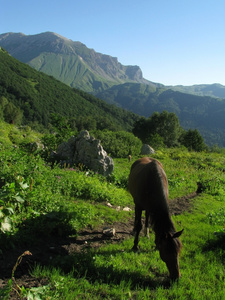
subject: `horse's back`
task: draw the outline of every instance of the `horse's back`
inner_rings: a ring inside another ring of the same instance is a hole
[[[149,209],[157,203],[162,197],[167,203],[168,191],[168,185],[167,178],[162,165],[158,160],[148,157],[143,157],[134,162],[131,168],[128,185],[129,190],[134,200],[135,204],[140,205],[144,210]]]

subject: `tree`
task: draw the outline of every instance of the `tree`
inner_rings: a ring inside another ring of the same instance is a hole
[[[142,117],[135,123],[133,130],[134,135],[135,135],[141,139],[143,143],[148,143],[151,137],[155,135],[158,135],[163,138],[163,142],[166,146],[170,147],[178,145],[177,144],[182,131],[182,129],[179,123],[179,120],[175,113],[170,113],[164,110],[161,114],[157,112],[153,113],[153,115],[147,119]]]
[[[146,117],[141,117],[141,118],[137,120],[134,124],[133,131],[132,129],[133,134],[139,138],[144,143],[146,143],[146,141],[150,135],[151,134],[148,129],[148,119],[144,118]]]
[[[183,145],[190,150],[199,151],[197,152],[205,150],[207,148],[203,138],[200,134],[197,129],[191,130],[190,128],[189,130],[185,132],[181,135],[180,140],[181,144]]]
[[[15,106],[12,102],[7,102],[9,103],[5,104],[3,112],[4,118],[5,121],[9,123],[20,124],[21,124],[23,117],[23,111],[19,108]]]
[[[54,132],[53,136],[54,135],[56,142],[57,146],[58,145],[64,141],[67,141],[74,133],[72,130],[68,121],[65,117],[61,116],[62,115],[52,113],[51,116],[51,125],[53,126]]]

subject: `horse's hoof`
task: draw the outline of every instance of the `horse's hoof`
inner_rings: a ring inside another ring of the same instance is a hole
[[[137,246],[133,246],[132,249],[133,252],[137,252],[138,250]]]

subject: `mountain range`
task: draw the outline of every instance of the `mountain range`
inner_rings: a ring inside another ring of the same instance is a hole
[[[193,128],[197,128],[203,136],[208,145],[216,144],[225,147],[225,136],[223,115],[225,111],[225,86],[219,84],[205,85],[181,86],[167,86],[144,79],[140,67],[136,66],[125,66],[119,63],[118,59],[109,55],[102,54],[88,48],[80,42],[75,42],[52,32],[48,32],[35,35],[25,35],[21,33],[6,33],[0,35],[0,46],[7,50],[11,55],[24,63],[28,64],[37,70],[52,76],[70,86],[84,91],[90,93],[107,102],[113,104],[142,116],[148,117],[155,111],[161,112],[165,110],[176,113],[179,118],[181,126],[185,129]]]
[[[39,34],[27,36],[21,33],[8,33],[0,35],[0,45],[10,53],[14,57],[23,62],[28,64],[37,70],[53,76],[57,79],[71,86],[72,87],[79,88],[87,92],[98,92],[117,84],[128,82],[151,83],[143,78],[141,69],[137,66],[124,66],[118,62],[117,58],[111,56],[98,53],[92,49],[90,49],[80,42],[74,42],[55,33],[48,32]]]

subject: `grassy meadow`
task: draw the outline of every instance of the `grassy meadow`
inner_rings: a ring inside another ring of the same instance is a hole
[[[178,231],[184,228],[181,238],[183,247],[180,257],[180,269],[182,276],[179,282],[169,283],[167,267],[155,249],[153,233],[150,240],[141,235],[138,253],[132,253],[133,238],[129,237],[117,243],[108,242],[96,249],[91,247],[82,252],[75,252],[70,255],[56,256],[48,261],[44,266],[38,263],[31,267],[27,275],[34,279],[43,279],[44,284],[28,288],[22,284],[18,284],[19,280],[16,275],[20,262],[10,271],[12,275],[0,292],[0,299],[10,299],[10,293],[15,292],[22,299],[145,299],[225,299],[225,232],[225,153],[201,152],[203,153],[189,152],[184,148],[159,150],[152,156],[161,161],[167,174],[169,183],[170,200],[187,195],[197,190],[197,182],[201,182],[201,193],[191,200],[191,211],[185,211],[181,214],[171,216]],[[99,225],[121,222],[125,223],[134,218],[134,207],[132,199],[127,190],[127,180],[131,164],[127,159],[114,159],[115,169],[111,177],[107,179],[81,167],[60,169],[56,166],[52,168],[46,164],[37,150],[32,152],[20,147],[16,148],[6,142],[0,149],[0,182],[1,186],[0,211],[0,256],[4,256],[9,250],[24,244],[29,252],[29,246],[36,242],[37,247],[41,239],[56,236],[76,237],[80,231],[87,228],[95,230]],[[107,206],[107,201],[114,207],[121,206],[119,211]],[[123,211],[122,207],[130,207],[133,211]]]

